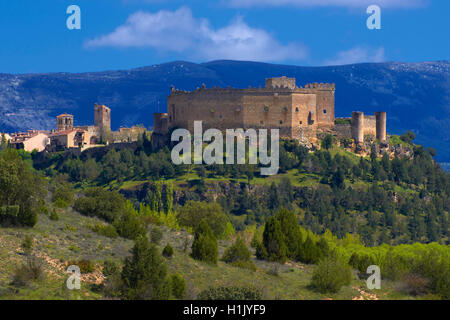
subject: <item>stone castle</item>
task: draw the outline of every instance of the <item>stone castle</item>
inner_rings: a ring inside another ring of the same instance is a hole
[[[220,88],[208,88],[204,85],[192,92],[173,89],[167,100],[167,113],[154,113],[154,135],[165,141],[170,131],[176,128],[184,128],[193,132],[194,121],[203,121],[203,129],[216,128],[221,130],[237,128],[272,129],[280,129],[280,137],[299,140],[302,144],[317,145],[322,134],[332,134],[341,139],[353,139],[357,146],[363,144],[365,137],[369,136],[382,142],[386,141],[386,112],[376,112],[374,116],[366,116],[361,112],[352,112],[352,118],[335,119],[335,84],[313,83],[300,88],[296,86],[295,78],[280,77],[266,79],[265,87],[244,89]]]

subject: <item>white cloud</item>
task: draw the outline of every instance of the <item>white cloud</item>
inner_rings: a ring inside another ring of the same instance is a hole
[[[363,7],[368,7],[369,5],[376,4],[383,8],[411,8],[423,6],[429,1],[427,0],[231,0],[228,2],[231,6],[238,7],[270,6],[286,6],[309,7],[323,7],[327,6],[344,7],[350,7],[354,8]]]
[[[353,48],[349,50],[338,52],[337,55],[333,59],[327,60],[322,64],[327,65],[342,65],[358,63],[371,62],[382,62],[386,60],[385,56],[385,52],[383,47],[377,48],[370,48],[358,46]]]
[[[155,13],[151,13],[140,11],[133,14],[128,18],[125,24],[118,27],[112,32],[88,41],[85,44],[87,48],[104,47],[117,47],[121,48],[138,47],[149,47],[165,52],[181,53],[189,58],[210,60],[217,59],[228,59],[270,61],[283,61],[287,60],[296,61],[305,59],[307,55],[307,48],[297,43],[282,44],[271,34],[265,30],[249,27],[242,18],[238,17],[228,25],[222,28],[214,29],[207,19],[198,19],[193,16],[191,10],[185,6],[175,11],[167,11],[163,10]]]

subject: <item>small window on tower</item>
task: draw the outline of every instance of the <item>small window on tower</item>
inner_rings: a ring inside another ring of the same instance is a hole
[[[280,125],[284,123],[282,122],[284,121],[280,120]]]
[[[302,125],[302,121],[300,121],[299,124]]]
[[[325,109],[323,109],[323,114],[327,114],[327,110]]]
[[[295,112],[299,112],[299,108],[297,107],[295,110]]]

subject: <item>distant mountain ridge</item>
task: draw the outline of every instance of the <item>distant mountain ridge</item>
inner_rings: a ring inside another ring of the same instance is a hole
[[[298,85],[315,82],[332,82],[336,84],[336,117],[351,116],[351,111],[359,110],[369,114],[379,110],[385,110],[388,114],[388,133],[400,134],[407,130],[413,130],[417,136],[416,142],[438,149],[438,161],[450,162],[450,62],[446,61],[415,63],[370,63],[340,66],[314,67],[305,67],[252,62],[222,60],[199,64],[182,61],[178,61],[135,69],[86,73],[60,73],[15,75],[9,74],[0,74],[0,131],[13,131],[31,129],[50,129],[56,126],[56,115],[65,112],[74,114],[76,124],[81,125],[93,123],[93,106],[95,102],[107,105],[112,111],[112,129],[135,124],[152,125],[152,113],[166,111],[166,97],[170,92],[171,84],[180,89],[193,90],[202,85],[241,88],[264,86],[265,78],[280,76],[295,77]]]

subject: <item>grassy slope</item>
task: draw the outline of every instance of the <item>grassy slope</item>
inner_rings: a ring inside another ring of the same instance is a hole
[[[82,216],[70,209],[60,214],[60,221],[51,221],[45,216],[40,216],[40,222],[32,229],[0,228],[0,299],[100,299],[101,295],[91,290],[90,284],[99,283],[103,280],[100,265],[105,258],[121,260],[127,255],[134,242],[120,238],[112,239],[100,236],[90,230],[88,226],[99,222],[99,220]],[[233,267],[222,262],[215,267],[192,259],[189,254],[184,252],[185,241],[190,245],[193,237],[182,231],[178,232],[165,229],[163,240],[159,246],[161,250],[169,242],[175,249],[175,255],[167,260],[170,272],[178,272],[186,278],[189,288],[187,298],[194,298],[197,293],[213,285],[254,286],[262,290],[265,299],[350,299],[363,296],[367,299],[373,298],[365,287],[365,283],[355,277],[351,285],[343,288],[338,294],[325,295],[316,292],[309,287],[314,266],[289,262],[284,265],[254,260],[257,266],[256,272]],[[23,237],[28,234],[35,238],[34,253],[44,259],[45,278],[32,283],[26,288],[17,289],[10,285],[15,267],[24,262],[24,256],[20,247]],[[65,289],[67,261],[88,258],[97,263],[95,273],[82,275],[82,288],[79,292]],[[383,281],[382,290],[372,291],[380,299],[396,298],[405,299],[411,298],[397,293],[393,290],[393,283]],[[218,248],[221,254],[229,243],[223,240]],[[277,270],[278,275],[273,275],[273,270]],[[367,293],[360,293],[361,289]]]

